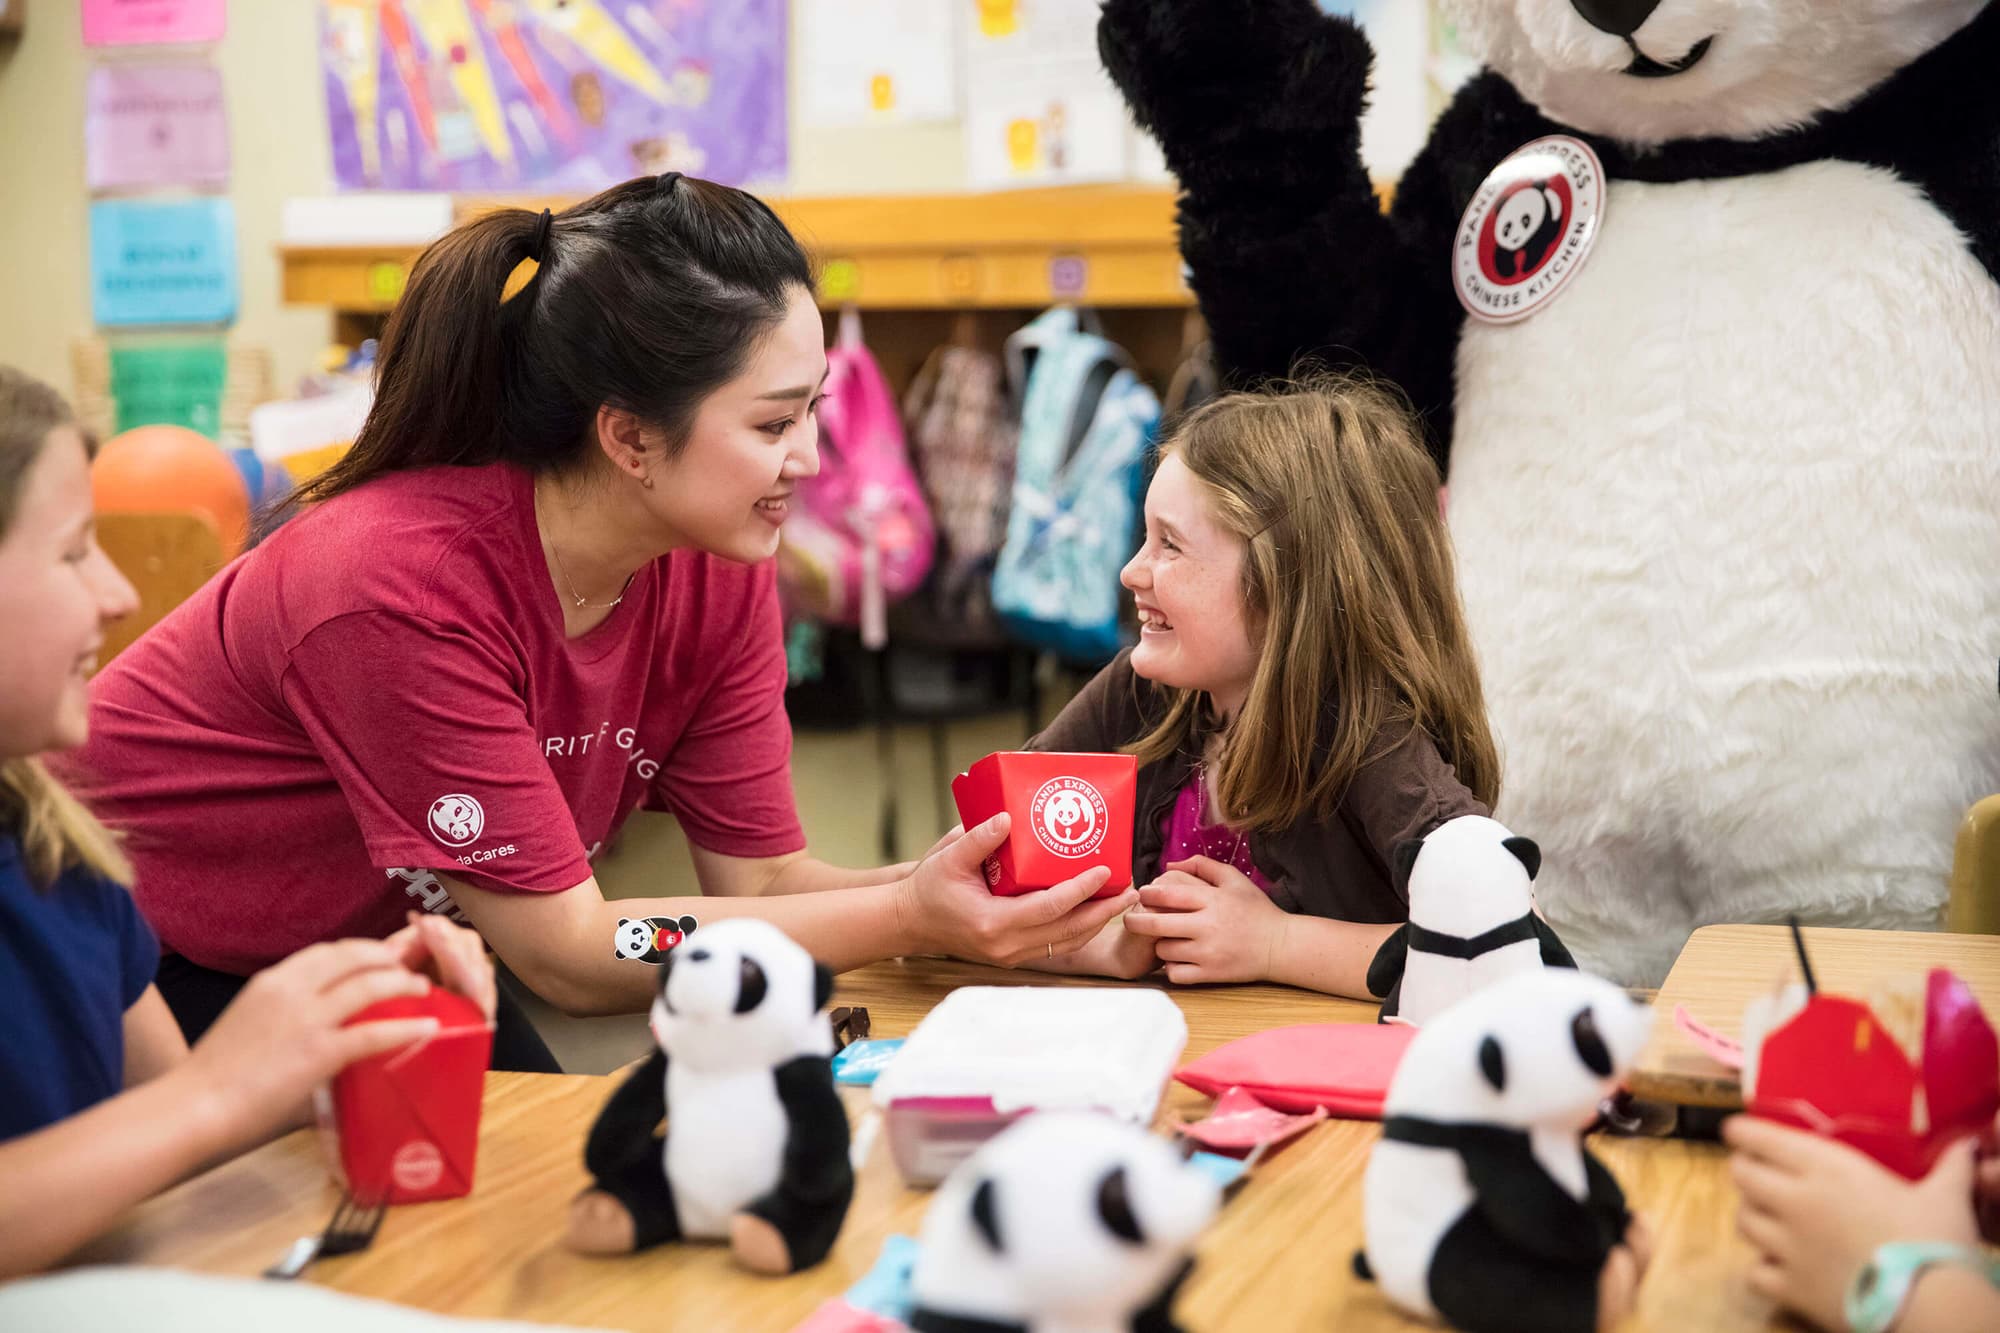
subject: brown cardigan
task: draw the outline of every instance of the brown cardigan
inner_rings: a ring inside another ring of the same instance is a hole
[[[1309,819],[1282,831],[1252,835],[1250,847],[1256,866],[1274,886],[1274,901],[1288,911],[1356,922],[1401,922],[1407,918],[1406,886],[1394,882],[1393,851],[1402,841],[1421,838],[1450,818],[1491,813],[1462,785],[1429,736],[1413,730],[1396,739],[1384,738],[1355,778],[1332,819]],[[1041,751],[1114,752],[1140,739],[1166,712],[1166,693],[1132,672],[1127,649],[1099,673],[1027,747]],[[1139,769],[1134,846],[1134,883],[1143,886],[1159,875],[1164,822],[1178,793],[1192,777],[1197,756],[1185,747],[1171,758]]]

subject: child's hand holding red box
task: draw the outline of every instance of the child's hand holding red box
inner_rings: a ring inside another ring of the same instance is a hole
[[[406,928],[383,941],[416,984],[367,1006],[349,1019],[345,1033],[422,1025],[416,1036],[346,1065],[335,1078],[323,1104],[322,1128],[336,1174],[357,1199],[388,1204],[461,1196],[471,1191],[484,1079],[489,1062],[497,997],[491,965],[476,934],[440,918],[411,914]]]

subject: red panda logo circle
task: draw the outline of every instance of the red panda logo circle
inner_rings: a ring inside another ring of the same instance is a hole
[[[484,811],[480,803],[473,797],[463,794],[450,794],[437,798],[429,811],[429,823],[434,836],[441,842],[450,846],[464,846],[478,839],[484,828]]]
[[[1090,784],[1074,777],[1058,777],[1044,784],[1037,792],[1031,805],[1031,824],[1036,838],[1043,847],[1059,856],[1070,858],[1087,857],[1096,851],[1104,839],[1107,821],[1107,807],[1103,796]]]
[[[1485,179],[1465,209],[1454,237],[1452,261],[1454,285],[1463,309],[1480,322],[1505,324],[1526,318],[1554,298],[1585,265],[1602,224],[1607,194],[1601,162],[1591,145],[1568,135],[1552,135],[1533,141],[1506,157]]]

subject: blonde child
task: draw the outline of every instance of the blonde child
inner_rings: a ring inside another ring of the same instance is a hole
[[[1141,903],[1058,969],[1137,977],[1162,964],[1173,983],[1272,980],[1361,998],[1376,949],[1408,912],[1392,870],[1395,848],[1456,816],[1487,813],[1498,792],[1498,763],[1456,590],[1451,552],[1438,507],[1439,476],[1406,409],[1382,389],[1337,379],[1279,392],[1232,394],[1199,407],[1165,441],[1145,505],[1145,543],[1120,576],[1138,603],[1140,642],[1097,675],[1031,746],[1052,751],[1130,751],[1140,759],[1134,858]]]
[[[0,1279],[46,1266],[109,1226],[124,1209],[213,1160],[245,1149],[301,1118],[311,1088],[349,1062],[407,1043],[435,1027],[433,1019],[341,1026],[352,1013],[381,998],[423,992],[433,974],[493,1011],[493,974],[474,935],[435,918],[418,922],[386,941],[351,940],[310,949],[259,975],[191,1052],[153,983],[158,947],[126,890],[130,872],[114,840],[45,771],[36,756],[81,744],[87,732],[86,683],[108,625],[136,607],[135,592],[97,545],[93,529],[88,442],[53,389],[0,366],[0,1181]]]

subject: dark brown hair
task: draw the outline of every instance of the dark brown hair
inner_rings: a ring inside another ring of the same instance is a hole
[[[811,267],[795,238],[764,202],[740,190],[672,173],[629,181],[551,217],[521,209],[498,209],[459,226],[423,251],[388,322],[378,353],[375,402],[351,450],[298,493],[302,501],[324,500],[387,472],[425,466],[514,462],[538,473],[560,470],[583,455],[600,405],[628,411],[664,433],[669,450],[681,446],[701,401],[740,372],[759,341],[781,322],[794,291],[812,291]],[[502,299],[511,274],[528,259],[536,260],[535,273],[517,293]]]

